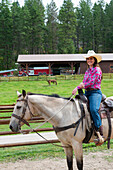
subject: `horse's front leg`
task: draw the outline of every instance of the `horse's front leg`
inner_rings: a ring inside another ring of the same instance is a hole
[[[64,149],[66,156],[67,160],[68,170],[73,170],[73,148],[70,146],[69,146],[65,148]]]
[[[75,155],[77,166],[78,170],[83,170],[83,153],[82,142],[75,142],[74,140],[73,144],[73,148]]]

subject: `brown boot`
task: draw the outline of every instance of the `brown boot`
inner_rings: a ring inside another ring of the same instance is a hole
[[[99,146],[103,144],[104,143],[103,130],[103,126],[100,126],[98,130],[97,132],[96,130],[97,137],[99,138],[95,139],[94,140],[94,141],[97,147],[98,146]]]

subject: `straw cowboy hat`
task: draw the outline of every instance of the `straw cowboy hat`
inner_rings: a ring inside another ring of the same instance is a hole
[[[98,63],[102,60],[102,57],[101,56],[96,54],[93,50],[89,50],[87,54],[84,56],[82,56],[86,59],[90,57],[95,57],[96,58]]]

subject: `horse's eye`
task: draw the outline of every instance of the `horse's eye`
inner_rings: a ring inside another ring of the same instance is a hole
[[[20,109],[21,107],[22,106],[17,106],[17,109]]]

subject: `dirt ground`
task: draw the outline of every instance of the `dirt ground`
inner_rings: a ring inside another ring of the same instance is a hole
[[[31,160],[21,160],[14,163],[11,162],[7,163],[0,163],[0,169],[5,170],[68,170],[65,159],[58,159],[60,158],[52,159],[47,159],[49,158],[42,160],[29,161]],[[113,150],[105,150],[107,151],[100,152],[90,153],[86,155],[84,155],[84,170],[113,170]],[[75,160],[74,158],[74,170],[77,170]]]

